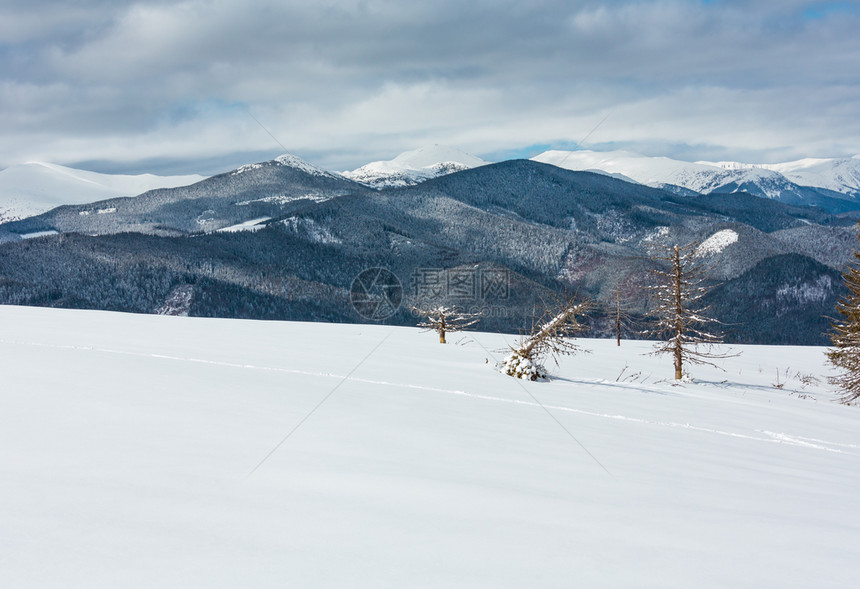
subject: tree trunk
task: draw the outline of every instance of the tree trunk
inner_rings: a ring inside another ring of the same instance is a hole
[[[446,343],[445,332],[444,330],[440,329],[439,332],[439,343],[444,344]]]
[[[673,258],[673,262],[675,274],[675,320],[676,318],[675,333],[674,363],[675,371],[675,379],[678,380],[682,379],[682,346],[684,327],[684,314],[682,294],[682,271],[679,248],[676,244],[674,248]]]
[[[562,325],[577,313],[583,305],[579,305],[572,305],[566,308],[560,313],[541,327],[538,332],[532,335],[519,350],[523,357],[532,358],[532,351],[537,344],[550,337]]]

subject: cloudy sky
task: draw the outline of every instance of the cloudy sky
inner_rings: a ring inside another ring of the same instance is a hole
[[[209,0],[126,2],[119,0],[0,0],[0,168],[33,159],[114,172],[214,172],[281,154],[284,149],[328,169],[349,169],[429,143],[449,144],[492,160],[529,156],[549,148],[625,149],[686,159],[728,159],[763,162],[860,154],[860,1],[819,2],[796,0],[436,0],[432,2],[373,0]]]

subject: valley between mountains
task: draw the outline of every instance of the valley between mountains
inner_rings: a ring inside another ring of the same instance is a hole
[[[425,169],[424,176],[410,182],[357,182],[366,176],[328,172],[291,155],[249,165],[184,186],[159,188],[139,195],[64,206],[0,226],[0,299],[3,303],[146,313],[167,312],[199,316],[349,322],[365,322],[350,300],[356,277],[369,268],[383,268],[397,278],[403,295],[386,323],[415,325],[411,306],[433,301],[482,311],[484,330],[514,332],[529,328],[536,311],[555,293],[568,292],[597,302],[588,323],[595,338],[611,335],[611,308],[618,300],[635,321],[627,336],[639,338],[648,325],[653,245],[700,242],[699,258],[709,271],[711,313],[725,324],[728,342],[770,344],[823,344],[836,300],[844,293],[840,273],[851,261],[856,242],[856,195],[818,186],[778,195],[743,190],[745,183],[703,194],[676,184],[633,181],[620,172],[565,169],[585,165],[588,153],[536,157],[557,163],[517,159],[493,164],[436,149],[365,167],[365,171]],[[443,287],[423,291],[428,275],[445,282]],[[487,275],[495,280],[493,289],[481,288]],[[421,165],[446,156],[454,160]]]

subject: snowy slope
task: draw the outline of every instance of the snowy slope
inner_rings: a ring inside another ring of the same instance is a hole
[[[512,338],[483,334],[451,337],[447,347],[416,329],[375,326],[235,321],[2,307],[2,427],[0,431],[0,578],[4,587],[469,587],[854,588],[860,573],[860,409],[834,404],[824,380],[823,349],[747,347],[740,358],[725,360],[726,372],[696,367],[694,384],[670,385],[671,359],[648,357],[646,342],[581,341],[593,354],[563,360],[552,383],[522,383],[494,372],[491,360]]]
[[[253,170],[256,170],[268,165],[274,165],[288,167],[296,169],[306,174],[313,176],[332,178],[339,178],[339,175],[332,173],[307,162],[297,156],[287,153],[277,157],[270,162],[265,162],[246,164],[231,172],[230,176],[235,176],[243,174]]]
[[[860,195],[860,155],[856,155],[850,158],[833,158],[827,159],[811,158],[779,164],[763,165],[762,167],[779,172],[792,181],[801,185],[819,187],[848,194]]]
[[[713,166],[684,162],[664,157],[649,157],[633,152],[623,151],[596,152],[587,150],[579,151],[567,151],[549,150],[530,159],[575,171],[589,171],[623,176],[642,184],[658,187],[682,181],[701,187],[701,182],[692,182],[697,178],[706,178],[716,170]],[[686,187],[699,191],[686,183],[677,185]]]
[[[205,178],[197,175],[175,176],[158,176],[150,174],[136,175],[119,175],[103,174],[40,162],[31,162],[10,167],[0,171],[0,222],[23,218],[39,214],[61,205],[70,204],[82,204],[122,196],[134,196],[152,189],[190,185]]]
[[[402,153],[392,160],[372,162],[352,171],[341,172],[343,176],[374,188],[381,188],[414,185],[435,177],[480,166],[487,165],[486,161],[451,147],[437,145],[433,145]]]
[[[784,178],[798,185],[816,187],[851,195],[860,194],[860,155],[852,158],[809,158],[790,162],[774,164],[751,164],[735,162],[696,162],[700,164],[714,166],[724,170],[732,171],[740,177],[774,177],[773,174],[778,174]]]
[[[531,159],[573,170],[593,171],[628,178],[635,182],[659,188],[678,187],[700,193],[744,191],[755,195],[797,203],[809,201],[813,204],[818,196],[812,189],[822,188],[843,194],[847,198],[860,194],[860,159],[826,160],[811,160],[782,164],[747,164],[735,162],[686,162],[663,157],[651,157],[627,151],[595,152],[588,151],[547,151]]]
[[[639,183],[655,187],[677,186],[703,194],[710,193],[731,184],[755,183],[764,185],[767,196],[773,198],[778,196],[780,185],[789,183],[780,173],[752,166],[746,167],[732,166],[727,163],[698,162],[694,163],[662,157],[651,157],[627,151],[597,152],[587,151],[547,151],[531,159],[573,170],[591,171],[623,175]]]

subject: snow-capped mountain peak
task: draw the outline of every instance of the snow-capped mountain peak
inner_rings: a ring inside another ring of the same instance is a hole
[[[335,174],[313,165],[298,157],[291,154],[284,154],[274,159],[274,161],[280,165],[296,168],[306,173],[317,176],[325,176],[334,177]]]
[[[860,196],[860,156],[855,155],[851,157],[835,158],[806,158],[794,161],[774,164],[755,164],[726,161],[722,162],[696,162],[706,165],[712,165],[725,170],[742,171],[748,176],[757,176],[761,178],[772,178],[781,177],[799,186],[819,188],[853,196]]]
[[[708,175],[719,169],[712,165],[684,162],[664,157],[651,157],[625,150],[602,152],[585,150],[581,151],[566,151],[550,150],[530,159],[575,171],[589,171],[614,175],[620,174],[638,183],[661,188],[666,185],[678,185],[698,192],[699,190],[687,184],[699,185],[692,180],[698,176]]]
[[[835,158],[809,158],[778,164],[763,165],[763,167],[779,172],[795,183],[806,186],[813,186],[853,195],[860,195],[860,155],[855,155],[851,157]]]
[[[271,165],[291,167],[313,176],[336,177],[340,176],[309,163],[302,159],[289,153],[285,153],[268,162],[246,164],[238,168],[231,173],[232,177],[249,171],[261,168],[267,165]]]
[[[435,144],[431,146],[426,146],[402,153],[390,161],[401,167],[415,169],[427,168],[442,163],[457,163],[469,168],[478,167],[488,163],[484,160],[453,147]]]
[[[453,147],[438,145],[432,145],[405,152],[390,160],[372,162],[352,171],[341,172],[345,177],[374,188],[405,186],[417,184],[426,180],[451,173],[485,165],[489,162]]]
[[[597,172],[624,178],[649,186],[705,194],[716,192],[747,192],[754,195],[781,200],[795,204],[822,204],[842,199],[850,201],[860,195],[860,158],[808,159],[780,164],[761,164],[726,161],[716,162],[703,161],[689,162],[662,157],[651,157],[627,151],[594,152],[590,151],[547,151],[531,159],[571,170]]]

